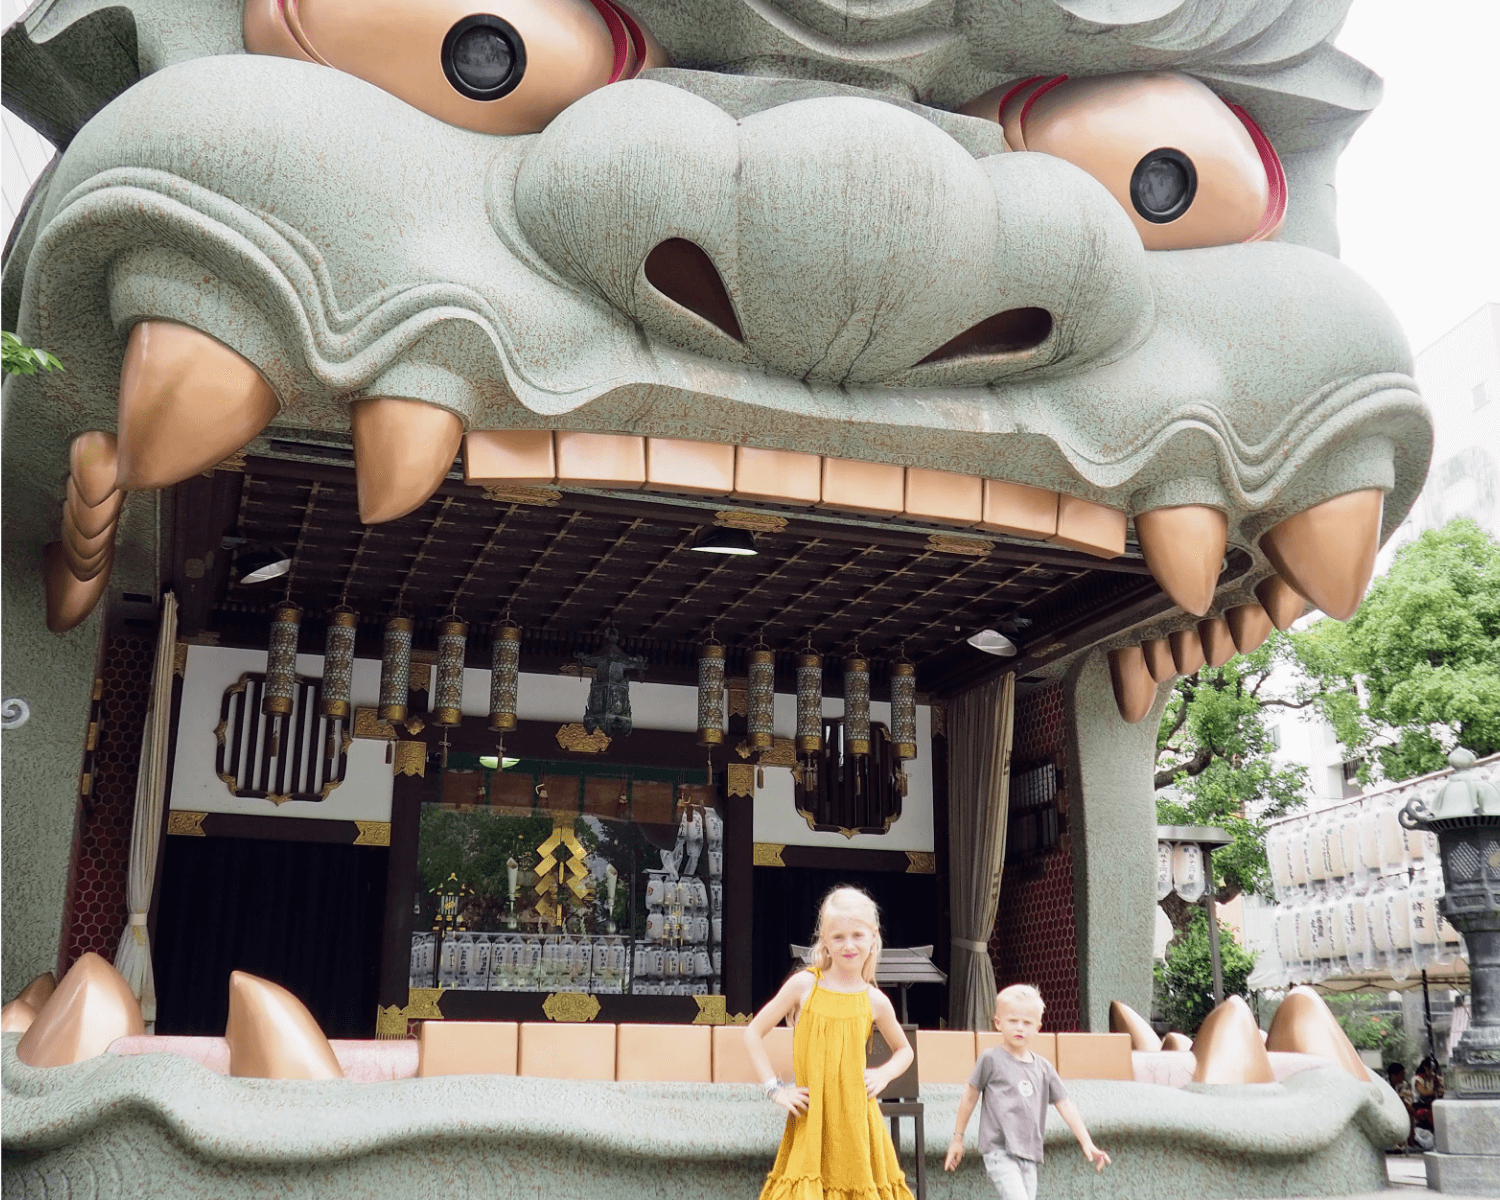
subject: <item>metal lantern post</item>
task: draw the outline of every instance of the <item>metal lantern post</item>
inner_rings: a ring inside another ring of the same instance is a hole
[[[414,623],[412,617],[392,617],[386,622],[383,641],[379,695],[379,718],[385,721],[398,722],[406,719],[410,681],[412,638]]]
[[[797,707],[795,748],[798,755],[803,757],[804,785],[811,791],[816,791],[817,769],[817,758],[823,750],[822,722],[823,660],[821,656],[809,650],[797,656]]]
[[[1446,1095],[1455,1099],[1474,1099],[1500,1103],[1500,789],[1474,771],[1475,755],[1459,748],[1447,758],[1454,772],[1428,803],[1420,796],[1410,799],[1399,816],[1404,827],[1435,832],[1446,886],[1439,909],[1466,941],[1472,982],[1472,1022],[1454,1048],[1446,1080]]]
[[[1173,845],[1167,856],[1175,862],[1182,858],[1176,851],[1180,848],[1194,847],[1201,857],[1201,899],[1206,911],[1215,1006],[1224,1002],[1221,953],[1213,882],[1212,851],[1230,843],[1233,837],[1225,830],[1214,827],[1192,826],[1157,826],[1159,861],[1163,855],[1162,847],[1164,843]],[[1183,881],[1178,879],[1176,889],[1183,896]]]

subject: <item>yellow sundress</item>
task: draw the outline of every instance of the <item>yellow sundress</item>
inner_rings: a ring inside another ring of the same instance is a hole
[[[828,991],[818,983],[802,1008],[793,1037],[796,1084],[809,1089],[809,1104],[804,1116],[789,1115],[777,1156],[761,1193],[761,1200],[913,1200],[889,1134],[879,1112],[878,1101],[865,1095],[866,1047],[874,1020],[868,991],[849,993]]]

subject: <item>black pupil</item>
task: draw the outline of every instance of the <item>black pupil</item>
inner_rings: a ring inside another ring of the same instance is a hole
[[[466,84],[479,91],[490,91],[504,83],[511,73],[514,63],[514,55],[508,40],[492,27],[475,26],[460,34],[453,46],[452,59],[453,69]]]
[[[1189,186],[1187,170],[1182,163],[1174,159],[1162,157],[1144,164],[1137,177],[1137,200],[1141,207],[1153,214],[1168,214],[1181,205]]]

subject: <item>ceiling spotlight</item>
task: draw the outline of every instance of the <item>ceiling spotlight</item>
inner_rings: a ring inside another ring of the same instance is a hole
[[[993,629],[984,629],[967,638],[968,644],[988,654],[1004,657],[1015,656],[1018,651],[1017,646],[1007,637]]]
[[[236,557],[236,566],[239,572],[239,582],[243,584],[257,584],[285,575],[291,570],[291,556],[276,547],[260,546],[240,552]]]
[[[753,556],[758,553],[751,532],[746,530],[720,527],[709,527],[698,539],[691,549],[698,552],[736,556]]]

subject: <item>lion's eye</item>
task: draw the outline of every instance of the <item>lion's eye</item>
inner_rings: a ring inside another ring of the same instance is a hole
[[[1084,79],[1035,77],[986,92],[961,111],[1001,123],[1011,149],[1047,153],[1066,159],[1094,176],[1113,194],[1133,220],[1148,250],[1182,249],[1260,240],[1276,233],[1286,208],[1285,176],[1274,150],[1248,115],[1220,99],[1200,82],[1178,73],[1143,73]]]
[[[435,117],[463,128],[496,135],[538,132],[563,109],[592,90],[667,62],[666,54],[644,28],[617,0],[489,0],[483,12],[474,12],[474,0],[428,0],[420,5],[397,0],[246,0],[244,34],[247,51],[317,62],[362,78]]]

